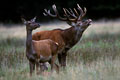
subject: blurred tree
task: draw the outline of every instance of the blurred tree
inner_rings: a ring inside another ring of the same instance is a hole
[[[40,21],[48,20],[51,18],[45,17],[44,17],[42,13],[43,13],[44,9],[44,8],[51,9],[51,6],[54,4],[56,4],[58,9],[61,14],[62,14],[62,8],[65,7],[67,8],[72,7],[70,8],[76,7],[76,4],[79,3],[82,8],[85,7],[87,8],[88,12],[87,11],[87,16],[93,19],[93,18],[95,19],[104,18],[102,17],[111,18],[116,18],[120,17],[119,13],[120,9],[120,0],[63,0],[65,1],[57,0],[33,0],[35,1],[31,0],[15,0],[17,1],[9,0],[2,0],[0,3],[0,22],[7,22],[11,21],[14,22],[18,22],[22,21],[20,19],[21,16],[27,18],[27,19],[31,18],[35,16],[38,16]]]

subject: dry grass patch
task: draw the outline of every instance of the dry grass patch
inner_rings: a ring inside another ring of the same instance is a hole
[[[67,66],[65,70],[63,70],[61,69],[59,74],[56,74],[56,72],[54,72],[50,75],[36,75],[34,72],[34,74],[30,79],[29,74],[29,64],[27,58],[26,60],[25,51],[25,37],[26,35],[25,30],[25,26],[21,25],[13,25],[13,27],[11,27],[3,25],[0,26],[0,80],[47,80],[120,80],[120,76],[119,78],[120,72],[120,32],[119,25],[120,25],[119,21],[113,22],[115,21],[109,21],[107,22],[93,22],[93,24],[87,29],[83,35],[82,40],[75,45],[68,53],[67,60]],[[67,24],[62,22],[61,24],[58,22],[54,22],[54,24],[46,24],[42,23],[43,25],[38,29],[34,31],[34,33],[38,31],[45,30],[49,30],[57,28],[61,28],[64,29],[69,27]]]

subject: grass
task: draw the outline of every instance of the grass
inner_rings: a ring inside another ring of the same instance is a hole
[[[109,22],[94,22],[85,32],[83,36],[81,41],[80,41],[70,50],[69,50],[67,58],[67,66],[65,70],[63,70],[61,69],[59,74],[56,74],[54,71],[53,74],[46,76],[41,75],[37,75],[34,73],[32,77],[29,77],[29,65],[25,55],[25,38],[26,34],[25,31],[25,27],[22,25],[13,25],[13,27],[8,28],[4,25],[1,25],[0,28],[0,80],[120,80],[120,55],[120,32],[119,27],[120,23],[116,21],[117,22],[111,21],[107,21]],[[56,24],[53,24],[47,25],[43,23],[43,26],[35,31],[33,32],[36,32],[42,30],[48,30],[56,28]],[[70,27],[64,23],[61,23],[58,27],[65,28]]]

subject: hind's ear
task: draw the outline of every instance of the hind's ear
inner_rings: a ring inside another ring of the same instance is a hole
[[[29,21],[34,22],[35,22],[36,19],[36,15],[34,18]]]
[[[28,22],[23,18],[21,18],[22,22],[25,24]]]

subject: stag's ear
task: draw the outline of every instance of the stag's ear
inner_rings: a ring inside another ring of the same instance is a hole
[[[23,18],[21,18],[22,22],[25,24],[28,22]]]
[[[76,26],[75,22],[73,22],[67,21],[67,25],[68,23],[69,25],[74,27],[75,26]]]
[[[36,15],[34,18],[29,21],[34,22],[35,22],[36,19]]]

